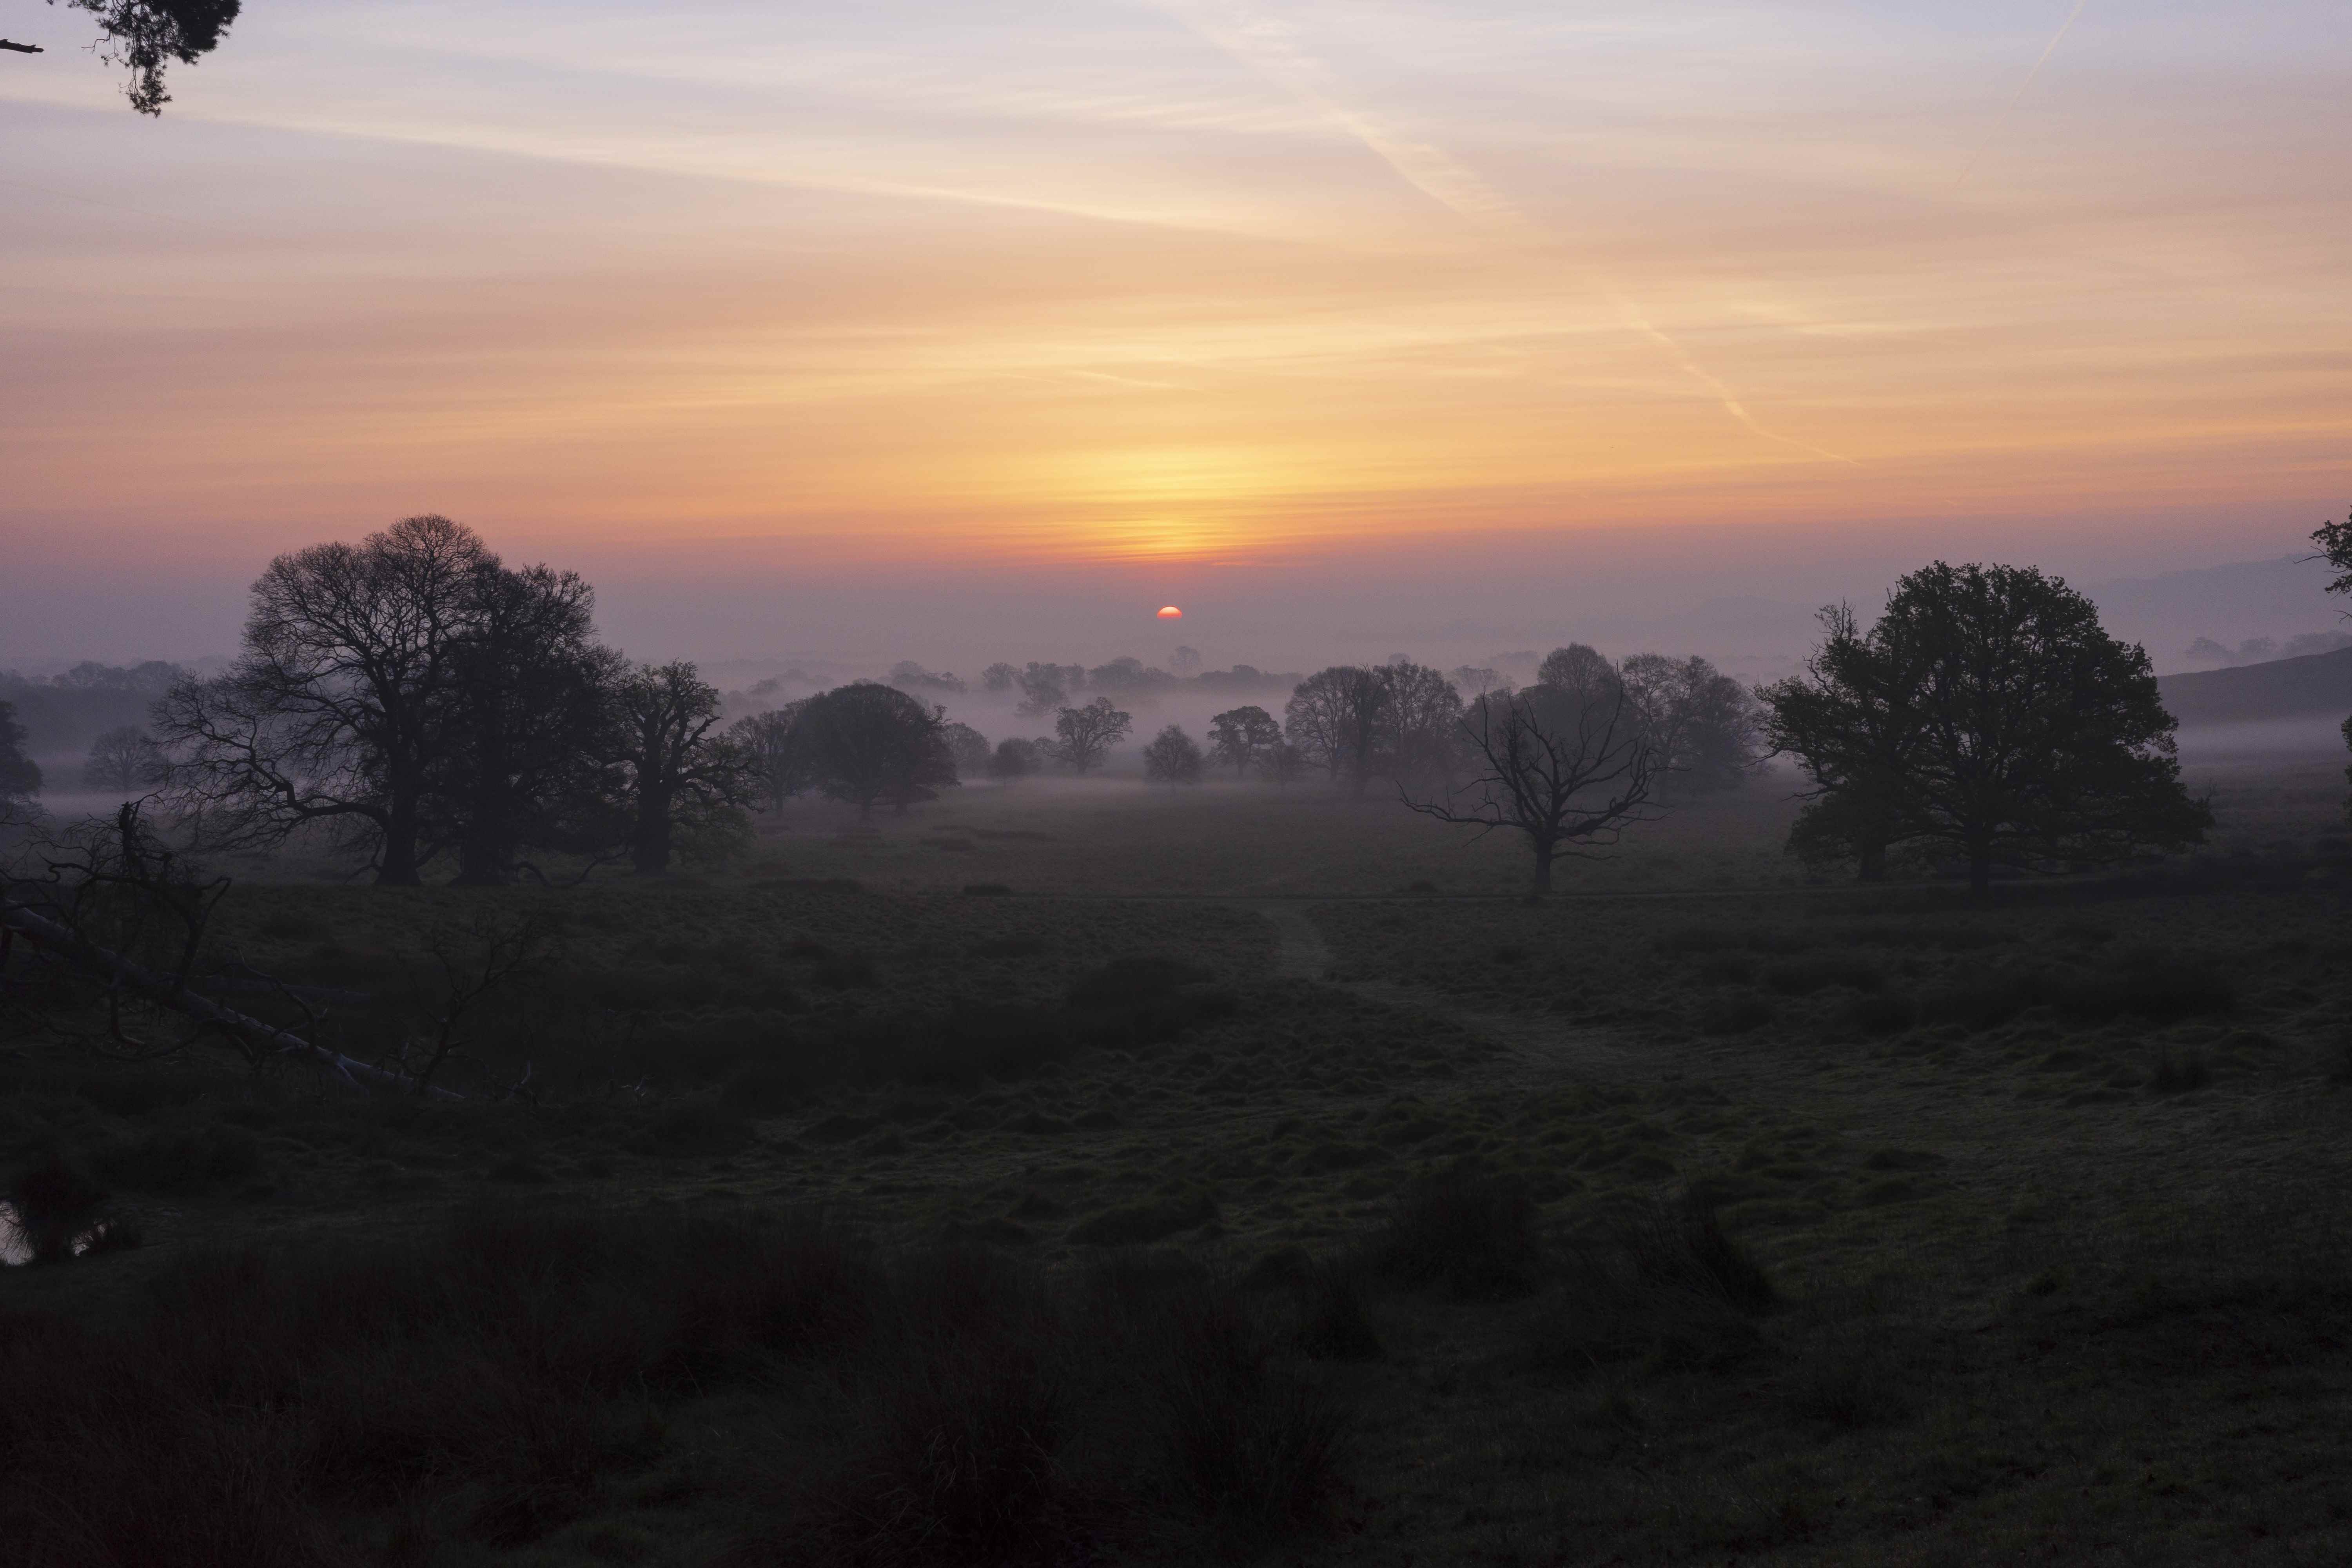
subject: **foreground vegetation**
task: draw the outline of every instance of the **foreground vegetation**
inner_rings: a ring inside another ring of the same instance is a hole
[[[2325,790],[2221,779],[2221,851],[2103,879],[1993,888],[1813,886],[1772,856],[1788,805],[1762,790],[1671,819],[1591,879],[1606,897],[1489,898],[1524,875],[1400,814],[1101,784],[984,791],[875,834],[810,806],[738,869],[693,882],[473,890],[246,881],[220,907],[220,953],[335,994],[325,1026],[341,1050],[379,1060],[439,1005],[428,943],[521,910],[552,917],[544,952],[470,1023],[445,1079],[466,1100],[357,1095],[293,1069],[254,1076],[208,1047],[142,1067],[99,1060],[74,1017],[7,1040],[0,1142],[25,1200],[101,1244],[68,1264],[7,1269],[0,1559],[35,1563],[664,1563],[2340,1561],[2352,1547],[2352,1495],[2333,1457],[2352,1388],[2345,890],[2352,875]],[[1147,858],[1195,897],[1136,898],[1125,879]],[[5,976],[19,1022],[41,977],[18,951]]]

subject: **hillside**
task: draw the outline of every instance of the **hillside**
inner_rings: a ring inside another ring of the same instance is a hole
[[[2167,709],[2186,727],[2319,716],[2340,717],[2352,712],[2352,648],[2210,671],[2165,676],[2159,681]]]

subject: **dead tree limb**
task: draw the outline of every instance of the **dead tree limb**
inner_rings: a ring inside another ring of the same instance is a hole
[[[364,1063],[227,1007],[186,987],[180,976],[163,974],[81,937],[67,925],[13,900],[0,900],[0,926],[22,934],[51,955],[99,977],[135,989],[154,1004],[180,1012],[198,1024],[224,1030],[256,1051],[313,1064],[351,1087],[389,1089],[453,1100],[465,1098],[448,1089],[421,1087],[410,1075]]]

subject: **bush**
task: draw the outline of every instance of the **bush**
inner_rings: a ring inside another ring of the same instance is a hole
[[[1415,1285],[1441,1285],[1462,1299],[1495,1299],[1527,1294],[1537,1283],[1538,1248],[1534,1230],[1535,1202],[1523,1179],[1460,1161],[1450,1167],[1421,1176],[1408,1187],[1385,1227],[1370,1242],[1366,1262],[1381,1274]]]
[[[1159,1444],[1172,1479],[1203,1514],[1233,1533],[1263,1538],[1288,1535],[1325,1521],[1353,1422],[1331,1392],[1276,1350],[1240,1297],[1227,1286],[1207,1284],[1178,1291],[1157,1323],[1161,1344],[1147,1360]]]
[[[1201,782],[1204,761],[1201,748],[1178,725],[1170,724],[1141,749],[1146,778],[1157,782],[1191,784]]]
[[[1327,1261],[1311,1264],[1296,1282],[1299,1296],[1299,1319],[1293,1340],[1299,1352],[1310,1359],[1357,1362],[1379,1360],[1386,1352],[1367,1310],[1362,1280],[1357,1268],[1343,1263]]]
[[[1643,1283],[1698,1295],[1714,1295],[1739,1311],[1754,1314],[1768,1310],[1779,1299],[1778,1291],[1760,1265],[1722,1229],[1714,1207],[1687,1195],[1675,1205],[1643,1204],[1620,1212],[1611,1226],[1612,1238]]]

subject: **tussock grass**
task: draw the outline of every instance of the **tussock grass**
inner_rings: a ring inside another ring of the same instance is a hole
[[[1260,1542],[1328,1525],[1353,1416],[1238,1285],[1194,1268],[1160,1280],[1131,1270],[1119,1284],[1046,1275],[992,1252],[956,1247],[885,1251],[816,1216],[535,1216],[473,1210],[414,1240],[213,1255],[169,1269],[121,1321],[101,1326],[44,1314],[15,1314],[0,1337],[0,1513],[10,1561],[41,1564],[345,1563],[386,1508],[402,1508],[412,1554],[440,1541],[512,1550],[609,1508],[663,1464],[673,1408],[732,1386],[780,1405],[787,1444],[735,1560],[978,1564],[1062,1561],[1104,1533],[1190,1528]]]
[[[1497,1299],[1524,1295],[1535,1289],[1539,1277],[1539,1246],[1535,1230],[1535,1202],[1523,1178],[1465,1160],[1422,1175],[1409,1186],[1384,1227],[1367,1246],[1366,1265],[1386,1277],[1416,1286],[1439,1285],[1458,1299]]]

